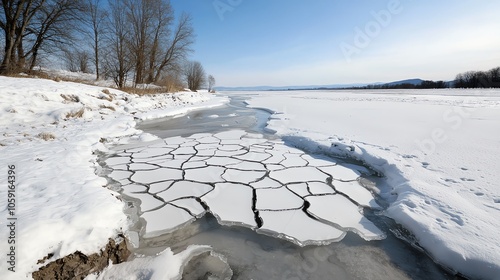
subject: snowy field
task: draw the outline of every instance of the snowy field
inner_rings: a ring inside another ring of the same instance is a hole
[[[251,92],[250,106],[275,111],[268,127],[274,130],[288,143],[309,151],[349,157],[360,160],[386,176],[388,186],[379,190],[380,196],[391,203],[385,214],[395,220],[413,233],[418,243],[438,262],[468,276],[487,279],[500,279],[500,240],[498,233],[500,226],[500,164],[498,160],[500,156],[500,91],[496,90],[450,90],[337,91]]]
[[[1,236],[0,279],[21,279],[32,278],[29,274],[45,264],[37,264],[38,260],[52,254],[48,262],[78,251],[88,254],[97,252],[108,243],[108,238],[114,237],[120,232],[126,231],[129,225],[123,210],[123,203],[117,199],[118,194],[104,188],[108,181],[95,173],[99,168],[95,151],[107,151],[109,146],[131,142],[151,141],[158,138],[135,129],[136,120],[175,115],[196,109],[218,106],[227,102],[226,98],[216,97],[207,93],[194,93],[188,92],[140,97],[116,90],[67,82],[55,82],[50,80],[0,77],[0,153],[1,157],[0,180],[3,186],[0,190]],[[3,252],[11,252],[7,238],[15,241],[15,273],[8,272],[10,256]],[[13,180],[15,204],[8,205],[7,180]],[[8,216],[15,219],[15,229],[6,227],[14,220],[7,220]],[[15,178],[8,178],[8,170],[15,170]]]

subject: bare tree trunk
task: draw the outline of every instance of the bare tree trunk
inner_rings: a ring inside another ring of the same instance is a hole
[[[92,43],[91,42],[91,47],[93,51],[93,61],[95,68],[96,80],[99,80],[101,75],[100,72],[100,52],[101,38],[105,30],[104,25],[107,14],[105,11],[100,8],[100,0],[87,0],[84,6],[83,17],[82,21],[87,28],[82,32],[87,35]]]
[[[2,4],[5,17],[5,22],[1,21],[0,26],[4,30],[5,38],[4,58],[0,67],[0,74],[9,74],[18,71],[18,62],[16,58],[16,51],[19,52],[18,48],[21,43],[24,32],[31,18],[30,11],[34,1],[30,1],[26,0],[22,1],[2,0]],[[40,2],[43,4],[44,0]]]
[[[130,28],[125,9],[121,0],[112,0],[110,3],[111,9],[110,20],[108,23],[109,35],[110,35],[108,39],[111,52],[107,60],[107,66],[110,70],[114,80],[118,88],[123,88],[126,84],[127,77],[132,65],[129,60],[130,55],[129,50],[129,46],[127,41],[127,37],[130,33]]]
[[[100,76],[100,72],[99,57],[99,39],[98,32],[94,30],[94,60],[96,75],[96,80],[99,80]]]

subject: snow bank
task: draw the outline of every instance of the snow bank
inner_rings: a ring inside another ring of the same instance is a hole
[[[500,273],[500,240],[497,235],[500,224],[500,161],[500,132],[497,127],[500,122],[500,90],[449,90],[405,91],[390,91],[272,92],[261,93],[249,100],[250,106],[270,109],[275,112],[268,125],[291,144],[313,151],[351,157],[363,161],[386,176],[389,187],[382,188],[379,194],[391,203],[385,214],[394,219],[412,232],[420,245],[438,262],[468,276],[497,280]]]
[[[127,229],[127,219],[122,210],[123,205],[115,193],[105,188],[106,180],[95,174],[99,167],[94,151],[106,151],[106,145],[125,142],[131,139],[146,141],[156,138],[135,129],[137,116],[151,112],[157,116],[180,113],[206,105],[214,106],[228,101],[224,98],[218,98],[208,94],[188,93],[162,94],[140,97],[116,90],[80,84],[37,79],[0,77],[0,125],[2,129],[0,136],[0,180],[4,186],[0,189],[0,225],[2,240],[0,244],[0,279],[20,279],[31,278],[31,273],[44,264],[37,264],[38,260],[52,254],[48,262],[80,250],[84,254],[94,253],[107,244],[108,239]],[[14,273],[8,271],[7,255],[3,253],[11,251],[5,237],[9,236],[7,215],[10,214],[7,203],[7,186],[9,166],[15,166],[15,193],[16,205],[13,213],[16,220],[15,238],[16,264]]]
[[[168,248],[156,256],[150,257],[140,257],[128,262],[116,265],[111,265],[102,272],[99,276],[93,275],[88,276],[85,280],[110,280],[114,279],[121,280],[139,280],[143,279],[156,280],[162,280],[181,279],[183,267],[188,263],[190,259],[203,253],[211,251],[211,247],[205,246],[191,245],[186,250],[174,255],[172,251]]]

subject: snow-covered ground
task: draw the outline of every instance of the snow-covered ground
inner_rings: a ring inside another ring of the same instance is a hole
[[[105,151],[111,145],[133,141],[149,141],[157,138],[135,129],[136,120],[180,114],[199,108],[218,106],[227,102],[226,98],[216,97],[210,94],[185,92],[138,97],[117,90],[68,82],[58,82],[40,79],[0,77],[0,181],[3,185],[0,189],[0,253],[0,279],[20,279],[31,278],[31,273],[45,264],[37,264],[38,260],[52,254],[48,262],[78,251],[87,254],[95,253],[107,243],[108,239],[127,229],[128,223],[123,210],[123,203],[117,199],[117,194],[104,187],[107,180],[95,174],[99,166],[94,151]],[[10,246],[15,246],[15,273],[9,271],[11,256],[6,255],[12,251]],[[8,204],[8,195],[15,200],[15,204]],[[14,185],[9,194],[8,181]],[[8,220],[9,216],[18,220]],[[15,244],[7,241],[15,240]]]
[[[437,261],[448,267],[469,276],[487,279],[499,279],[500,271],[500,161],[500,90],[444,90],[342,91],[252,92],[253,97],[249,102],[251,106],[270,109],[275,112],[269,124],[287,142],[314,152],[321,152],[350,157],[361,160],[386,176],[389,187],[380,190],[380,195],[391,203],[385,213],[412,232],[420,245]]]

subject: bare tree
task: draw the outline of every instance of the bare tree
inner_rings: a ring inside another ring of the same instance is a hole
[[[110,20],[109,20],[108,25],[109,35],[107,39],[108,47],[109,51],[106,56],[106,68],[108,73],[114,80],[118,88],[122,88],[125,86],[128,74],[132,68],[132,62],[130,59],[129,45],[127,43],[127,39],[129,35],[130,28],[129,27],[125,8],[124,7],[122,1],[118,0],[112,0],[109,2],[111,10]]]
[[[93,55],[92,61],[95,68],[96,80],[99,80],[101,67],[100,63],[102,38],[105,34],[106,30],[105,26],[108,15],[106,11],[101,8],[102,0],[87,0],[82,7],[82,15],[81,20],[83,24],[82,32],[85,38],[89,39]]]
[[[90,56],[88,52],[84,51],[81,51],[77,53],[77,60],[79,68],[79,71],[83,73],[89,73],[90,71],[89,66]]]
[[[146,48],[149,35],[150,35],[149,28],[151,24],[153,9],[152,4],[157,1],[131,0],[127,0],[123,1],[123,4],[126,8],[127,20],[131,23],[131,28],[128,40],[129,47],[134,59],[134,64],[135,76],[134,83],[137,84],[142,83],[144,67],[146,58]]]
[[[159,57],[158,64],[154,70],[154,78],[148,82],[156,82],[161,76],[164,71],[178,71],[182,68],[181,64],[186,60],[188,54],[192,51],[191,46],[194,42],[194,31],[192,27],[190,15],[183,14],[180,18],[178,23],[174,31],[171,39],[166,41],[165,51],[161,52],[158,56]]]
[[[73,72],[79,71],[78,70],[77,60],[75,56],[75,52],[70,50],[63,50],[63,57],[65,64],[67,70]]]
[[[215,82],[216,82],[214,77],[212,75],[208,75],[208,91],[211,92],[214,90],[213,88],[215,84]]]
[[[31,35],[24,40],[29,43],[25,56],[29,56],[29,70],[33,69],[36,65],[38,56],[42,50],[52,53],[57,46],[68,44],[73,40],[72,31],[75,30],[73,26],[79,15],[78,14],[81,6],[81,2],[77,0],[53,0],[46,2],[32,20],[32,23],[26,35]]]
[[[166,88],[167,92],[173,92],[181,90],[185,87],[184,86],[181,75],[180,75],[179,71],[173,70],[171,71],[167,71],[162,74],[162,76],[157,83],[158,85],[163,87]]]
[[[201,63],[197,61],[190,61],[185,64],[184,71],[184,75],[189,89],[193,91],[196,91],[206,84],[206,76],[205,71]]]
[[[161,77],[163,72],[179,71],[181,62],[185,60],[187,55],[191,51],[190,47],[194,41],[194,32],[192,26],[190,17],[185,14],[182,14],[177,25],[173,28],[174,16],[173,11],[169,1],[163,0],[128,0],[124,1],[127,12],[127,17],[131,25],[131,30],[129,42],[130,51],[134,59],[135,84],[157,82]]]
[[[5,43],[4,50],[4,55],[0,69],[0,73],[7,74],[21,71],[24,67],[24,57],[19,57],[19,51],[23,55],[23,51],[22,41],[29,24],[34,16],[41,9],[45,2],[45,0],[35,1],[36,0],[28,1],[2,0],[3,13],[1,15],[0,22],[0,26],[4,32],[4,39]]]
[[[69,41],[73,29],[71,26],[77,16],[77,12],[81,4],[80,0],[2,0],[3,12],[0,18],[0,27],[4,30],[5,40],[4,56],[0,69],[0,73],[5,74],[23,71],[27,67],[30,71],[36,65],[38,56],[42,50],[49,52],[53,51],[54,47]]]
[[[172,8],[169,2],[160,1],[157,3],[157,8],[153,12],[153,17],[152,26],[151,43],[149,47],[148,59],[145,71],[145,82],[150,83],[157,82],[157,78],[155,81],[155,76],[157,69],[158,71],[159,57],[164,53],[163,48],[165,48],[165,43],[168,42],[168,36],[170,33],[170,27],[169,27],[172,23],[174,17]]]
[[[67,70],[74,72],[76,72],[89,73],[90,71],[89,67],[90,57],[89,53],[87,51],[68,49],[64,49],[63,51],[64,57],[64,61],[66,65]]]

